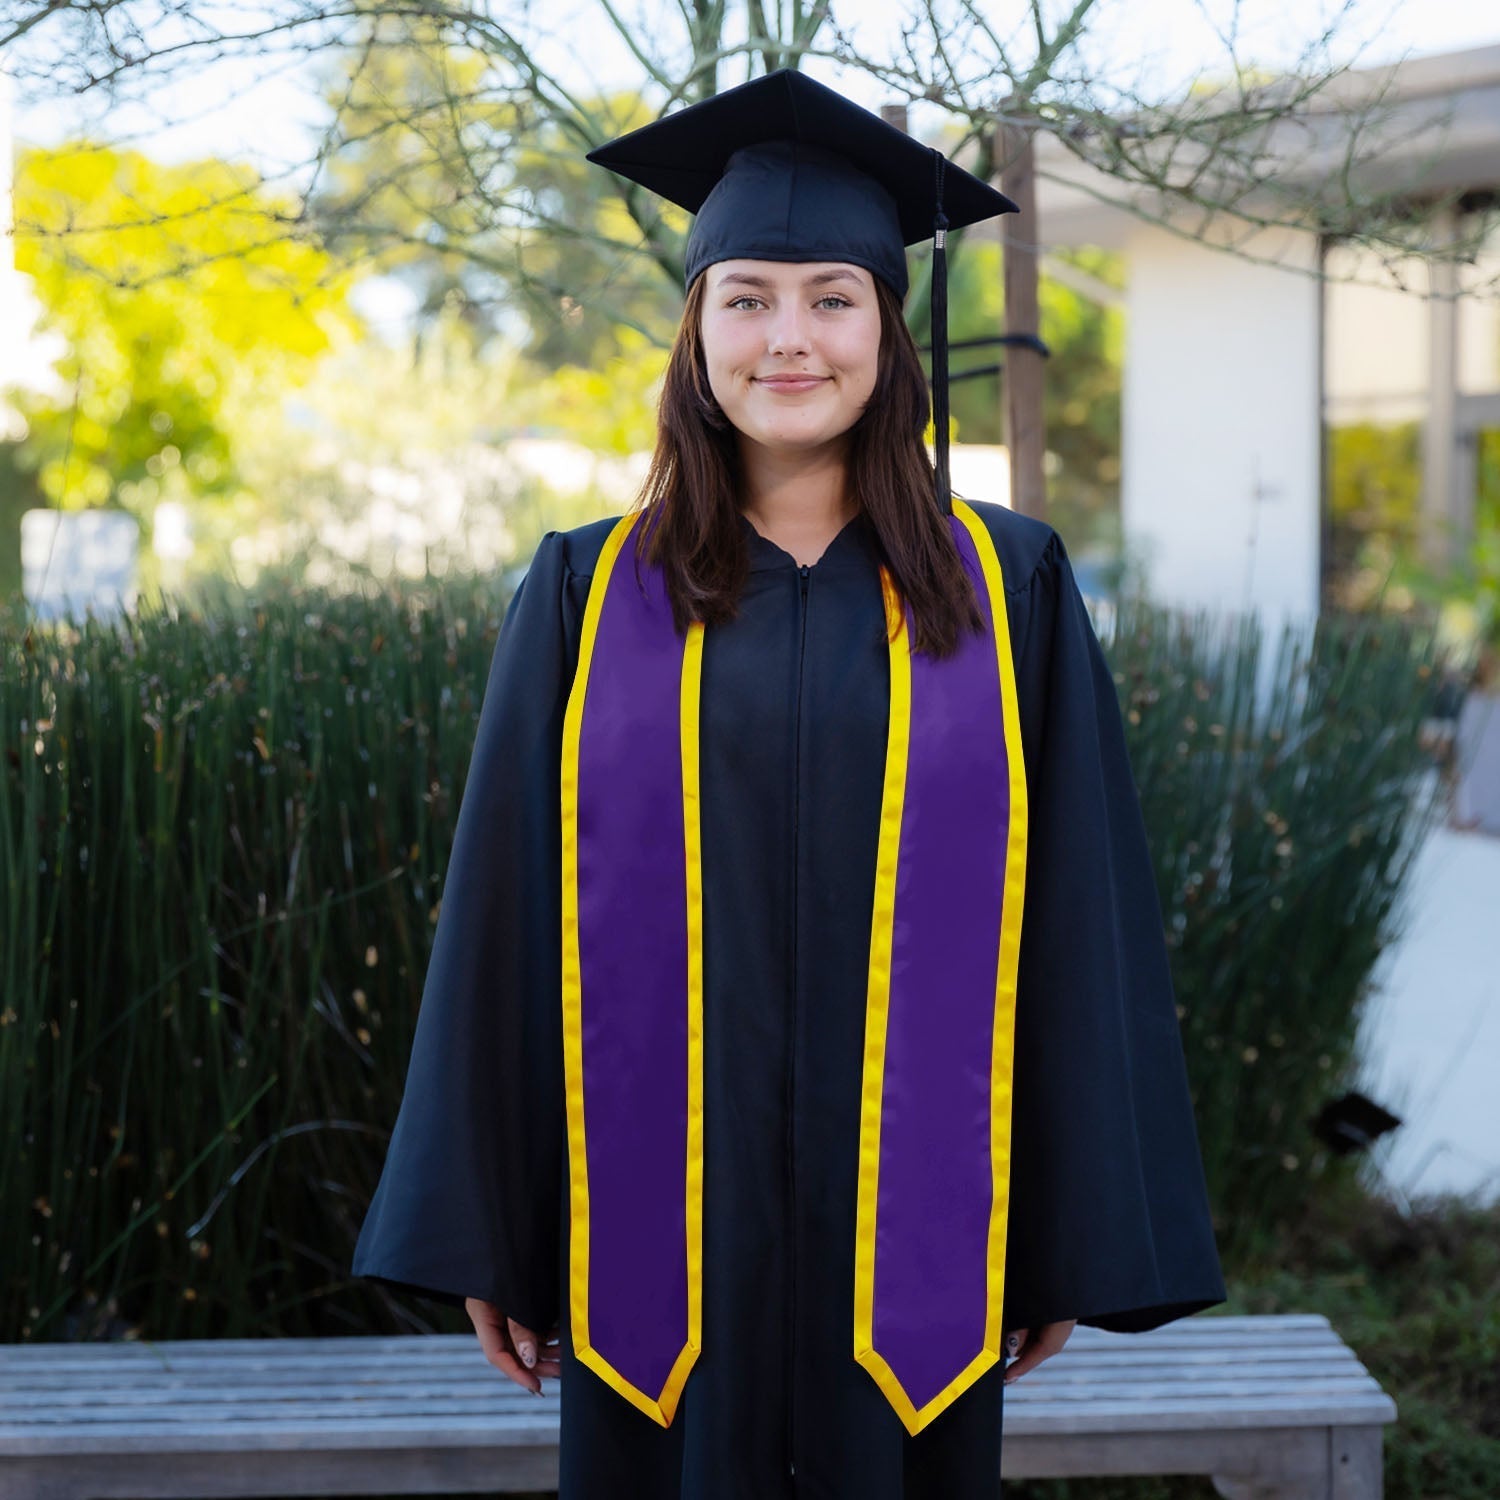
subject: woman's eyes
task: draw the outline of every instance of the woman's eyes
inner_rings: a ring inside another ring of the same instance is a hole
[[[816,301],[815,306],[820,306],[831,303],[835,307],[846,307],[854,305],[847,299],[837,294],[827,294]],[[742,304],[751,303],[762,303],[762,299],[751,294],[743,294],[731,300],[727,305],[730,308],[739,308]]]

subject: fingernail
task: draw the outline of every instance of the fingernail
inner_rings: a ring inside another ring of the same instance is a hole
[[[522,1342],[519,1346],[519,1351],[525,1365],[529,1368],[533,1366],[535,1362],[535,1355],[534,1346],[528,1342]]]

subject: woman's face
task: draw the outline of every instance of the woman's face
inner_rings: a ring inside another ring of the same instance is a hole
[[[707,267],[701,331],[710,388],[723,411],[745,439],[782,454],[811,453],[839,440],[859,418],[874,389],[881,333],[880,313],[872,273],[842,262],[786,263],[736,258]]]

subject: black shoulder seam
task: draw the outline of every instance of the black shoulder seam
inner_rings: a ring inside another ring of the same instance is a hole
[[[557,532],[562,547],[567,577],[587,581],[592,579],[603,543],[609,532],[622,517],[616,515],[608,515],[575,527]],[[586,555],[580,560],[589,562],[588,568],[579,566],[575,555],[580,551]]]
[[[1055,567],[1058,561],[1057,554],[1061,544],[1060,534],[1054,529],[1049,528],[1050,534],[1025,580],[1006,588],[1006,596],[1017,596],[1029,590],[1045,562]]]
[[[565,587],[574,578],[587,578],[592,575],[580,573],[573,561],[568,532],[560,529],[553,529],[544,533],[537,546],[537,552],[549,544],[556,547],[559,553],[561,565],[562,581]]]
[[[565,534],[559,530],[554,528],[544,533],[538,544],[537,551],[550,543],[559,549],[564,583],[574,572],[570,558]]]
[[[586,582],[591,581],[594,569],[584,571],[574,566],[568,556],[567,548],[564,548],[564,561],[565,581],[580,580]]]

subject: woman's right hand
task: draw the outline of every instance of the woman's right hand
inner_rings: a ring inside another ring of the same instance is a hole
[[[472,1297],[465,1300],[465,1309],[471,1319],[486,1359],[516,1383],[541,1396],[541,1376],[560,1377],[559,1327],[551,1328],[544,1341],[533,1331],[509,1318],[494,1304]]]

